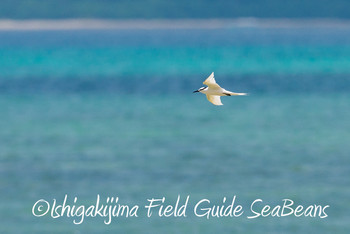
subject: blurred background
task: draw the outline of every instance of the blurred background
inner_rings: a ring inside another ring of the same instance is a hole
[[[19,0],[0,2],[0,184],[1,191],[0,218],[1,233],[107,233],[112,232],[135,233],[209,233],[218,232],[259,233],[263,230],[269,233],[349,233],[350,161],[349,157],[350,121],[350,20],[350,3],[344,0],[328,1],[280,1],[274,0],[236,1],[159,1],[155,0],[135,1],[58,1]],[[79,204],[94,205],[98,193],[104,200],[108,196],[118,196],[123,204],[145,206],[147,198],[165,197],[173,204],[179,194],[184,197],[190,195],[191,202],[206,198],[221,205],[222,198],[237,195],[237,201],[244,206],[247,213],[240,218],[201,219],[190,214],[188,218],[146,218],[141,207],[139,218],[115,218],[110,225],[105,225],[102,218],[86,218],[82,225],[74,225],[71,218],[37,218],[32,215],[32,207],[38,199],[62,201],[66,193],[71,201],[77,195]],[[329,205],[327,218],[293,217],[247,219],[250,203],[258,198],[270,205],[281,205],[284,197],[304,206],[315,204]],[[231,91],[250,93],[248,97],[222,97],[224,106],[218,107],[208,102],[203,94],[192,94],[213,71],[219,84]],[[86,26],[84,19],[105,19],[94,28],[69,28],[70,21],[46,21],[50,19],[76,19]],[[68,29],[44,28],[39,25],[60,23]],[[132,23],[134,19],[140,20],[132,27],[119,27],[126,18]],[[34,29],[26,28],[22,25],[36,19]],[[166,22],[161,28],[146,19]],[[112,22],[112,28],[102,26]]]

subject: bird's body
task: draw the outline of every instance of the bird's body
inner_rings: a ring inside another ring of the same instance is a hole
[[[220,96],[231,96],[244,95],[248,95],[245,93],[238,93],[232,92],[220,87],[216,82],[214,76],[214,72],[212,72],[210,76],[203,82],[203,84],[209,86],[207,87],[203,87],[193,92],[200,92],[204,94],[206,94],[208,100],[215,105],[223,105],[221,101]]]

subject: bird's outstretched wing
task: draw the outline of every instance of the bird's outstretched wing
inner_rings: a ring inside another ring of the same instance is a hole
[[[202,83],[205,85],[206,85],[211,88],[221,88],[216,82],[214,76],[214,72],[212,72],[210,76]]]
[[[220,96],[214,95],[209,95],[207,94],[206,96],[209,102],[213,103],[215,105],[223,105],[221,101]]]

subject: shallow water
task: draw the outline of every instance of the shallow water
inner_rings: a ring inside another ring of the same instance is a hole
[[[0,98],[0,152],[1,196],[0,217],[2,229],[7,233],[21,233],[25,232],[46,233],[147,232],[196,233],[231,232],[259,233],[262,229],[270,233],[323,233],[348,233],[350,182],[349,153],[350,103],[349,98],[350,44],[345,40],[350,34],[346,31],[255,29],[236,29],[227,31],[199,30],[188,36],[187,30],[171,31],[106,31],[0,32],[0,87],[2,91]],[[281,205],[284,198],[292,199],[296,203],[306,206],[314,204],[329,205],[327,218],[293,217],[247,219],[245,213],[242,217],[203,219],[190,214],[185,218],[146,218],[143,209],[138,218],[115,218],[110,225],[105,225],[102,218],[87,218],[82,225],[74,225],[71,218],[53,219],[49,217],[36,218],[31,213],[32,206],[39,199],[62,201],[65,194],[72,200],[75,195],[83,204],[93,204],[98,196],[119,196],[121,203],[144,205],[147,198],[164,196],[173,203],[179,193],[183,197],[190,195],[189,211],[199,199],[207,198],[219,205],[225,195],[228,199],[237,194],[237,200],[248,212],[250,203],[259,197],[271,205]],[[212,106],[202,94],[191,94],[211,71],[215,71],[218,82],[228,89],[251,93],[246,97],[223,97],[224,107]],[[210,35],[206,41],[202,35]]]

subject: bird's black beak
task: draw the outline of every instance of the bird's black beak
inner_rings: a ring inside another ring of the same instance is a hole
[[[194,93],[198,92],[200,91],[196,90],[194,91],[192,92]]]

